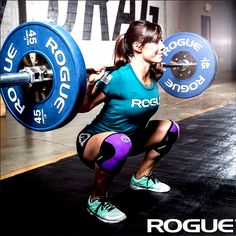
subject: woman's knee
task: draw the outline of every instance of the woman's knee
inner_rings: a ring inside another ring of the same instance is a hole
[[[114,133],[105,138],[101,145],[100,152],[100,156],[96,161],[97,165],[102,169],[108,172],[113,173],[117,173],[122,167],[132,147],[132,143],[129,137],[126,135],[122,133]]]
[[[176,122],[172,121],[167,121],[169,122],[165,122],[165,126],[164,129],[166,129],[165,135],[163,139],[154,146],[154,150],[158,152],[159,154],[164,155],[169,152],[172,147],[177,140],[178,140],[180,132],[180,130],[179,126]]]
[[[99,134],[90,138],[87,142],[83,150],[81,150],[81,145],[79,145],[77,140],[77,148],[79,156],[84,163],[91,168],[94,168],[95,163],[102,169],[106,171],[111,173],[116,172],[122,167],[131,149],[132,145],[130,138],[126,135],[122,133],[105,133],[103,134]]]

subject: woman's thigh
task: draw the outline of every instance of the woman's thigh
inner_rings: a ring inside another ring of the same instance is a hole
[[[87,162],[95,162],[96,160],[100,155],[101,146],[104,140],[110,135],[115,132],[104,132],[102,133],[96,134],[94,135],[90,138],[89,139],[85,145],[81,154],[82,155],[82,159]]]
[[[146,139],[144,144],[144,148],[150,148],[154,145],[162,141],[167,133],[172,123],[170,120],[154,120],[150,121],[146,129]]]

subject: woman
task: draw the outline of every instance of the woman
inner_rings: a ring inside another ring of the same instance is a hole
[[[77,146],[78,154],[82,161],[88,166],[94,169],[95,173],[92,193],[88,200],[88,212],[102,221],[109,223],[116,223],[125,219],[126,215],[109,202],[106,198],[110,183],[123,166],[128,155],[135,155],[145,152],[144,157],[138,169],[131,178],[130,183],[130,187],[135,190],[147,190],[157,192],[168,192],[171,188],[166,184],[161,182],[152,175],[152,171],[158,162],[171,148],[178,138],[179,134],[179,130],[178,126],[175,122],[167,120],[149,120],[157,112],[159,105],[159,97],[158,88],[156,84],[157,80],[152,65],[157,64],[162,62],[162,51],[164,48],[162,41],[162,35],[161,26],[147,21],[139,20],[131,23],[126,33],[118,37],[116,41],[114,56],[114,64],[119,68],[104,78],[105,67],[96,69],[96,74],[88,75],[86,94],[80,112],[87,112],[104,101],[104,106],[96,118],[79,133],[77,140]]]

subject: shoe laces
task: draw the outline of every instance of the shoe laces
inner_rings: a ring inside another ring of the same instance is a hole
[[[104,199],[99,199],[100,203],[101,202],[98,206],[96,210],[96,213],[99,209],[100,207],[102,211],[103,210],[105,209],[109,212],[115,208],[115,206],[109,202]]]
[[[154,184],[159,182],[159,181],[152,173],[151,175],[147,176],[147,181],[148,183],[150,179]]]

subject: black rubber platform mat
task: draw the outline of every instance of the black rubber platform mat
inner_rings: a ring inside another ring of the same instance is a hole
[[[208,229],[213,229],[213,219],[236,219],[236,127],[235,104],[231,104],[179,122],[181,130],[181,135],[177,143],[170,152],[160,162],[154,172],[160,180],[169,184],[172,189],[169,193],[161,194],[144,191],[136,191],[129,189],[129,180],[141,160],[142,155],[130,157],[122,171],[115,178],[110,191],[110,201],[127,214],[127,219],[121,223],[111,225],[102,223],[88,214],[86,209],[87,199],[90,193],[93,179],[93,172],[84,165],[76,156],[70,157],[54,163],[1,181],[1,218],[0,225],[1,235],[23,235],[38,236],[55,235],[59,236],[88,235],[169,235],[165,233],[160,233],[153,228],[151,233],[147,233],[147,219],[160,219],[164,221],[171,219],[176,219],[182,222],[188,219],[205,219]],[[170,235],[208,235],[206,233],[193,234],[182,231]],[[168,226],[173,230],[178,227],[173,221]],[[210,235],[226,235],[218,230]],[[236,235],[236,229],[232,235]]]

